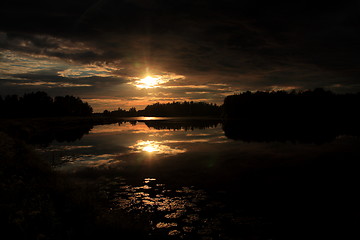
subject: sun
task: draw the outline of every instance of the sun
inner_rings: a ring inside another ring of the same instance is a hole
[[[146,77],[141,79],[137,81],[137,85],[136,86],[140,88],[152,88],[156,87],[159,83],[159,78],[152,77],[150,76],[146,76]]]

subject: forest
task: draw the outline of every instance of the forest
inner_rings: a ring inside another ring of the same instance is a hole
[[[0,117],[14,118],[23,117],[48,117],[71,116],[91,116],[93,110],[91,106],[87,103],[82,101],[79,97],[69,96],[70,95],[62,96],[57,96],[54,98],[50,97],[47,93],[40,91],[36,92],[28,93],[22,96],[14,95],[8,95],[3,98],[0,95]]]
[[[310,121],[322,122],[336,119],[341,122],[345,120],[351,122],[357,119],[357,110],[360,104],[360,93],[352,94],[336,94],[330,91],[319,88],[314,90],[298,91],[263,91],[251,92],[249,91],[227,96],[221,106],[211,103],[187,101],[182,102],[156,103],[147,106],[142,110],[138,110],[134,107],[126,110],[120,108],[112,111],[106,110],[95,115],[110,117],[128,117],[145,116],[168,117],[216,117],[226,119],[234,119],[264,121],[270,122],[274,120],[286,121],[290,120],[295,121]],[[94,116],[92,107],[87,103],[82,101],[79,97],[69,96],[57,96],[53,98],[44,92],[31,92],[22,96],[14,95],[0,96],[0,117],[10,118],[33,117],[85,116]]]
[[[223,108],[223,126],[224,134],[231,139],[247,141],[261,141],[265,142],[276,141],[284,142],[287,141],[307,143],[320,143],[331,142],[338,136],[346,135],[353,136],[360,136],[359,116],[358,111],[360,104],[360,94],[338,94],[322,89],[311,90],[295,92],[276,91],[272,92],[245,92],[225,97]]]
[[[220,117],[221,113],[221,107],[215,104],[202,102],[185,101],[183,102],[159,103],[154,104],[146,106],[144,110],[136,110],[136,108],[131,108],[127,111],[120,108],[118,110],[112,111],[104,110],[103,115],[118,117],[139,116],[144,116],[167,117],[201,117],[205,116],[210,117]]]
[[[223,118],[249,119],[256,119],[270,121],[274,119],[290,120],[291,119],[317,121],[322,121],[326,119],[349,119],[354,118],[358,115],[357,112],[360,102],[360,93],[354,94],[338,94],[319,88],[318,89],[302,91],[293,91],[289,92],[283,91],[273,91],[269,92],[263,91],[251,92],[249,91],[236,94],[225,97],[223,106]]]

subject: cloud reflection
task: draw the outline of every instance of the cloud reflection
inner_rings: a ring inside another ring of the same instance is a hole
[[[104,168],[108,167],[112,164],[121,162],[122,161],[118,159],[119,154],[83,154],[79,155],[67,155],[60,157],[59,162],[56,167],[57,170],[64,171],[74,171],[78,170],[82,168]]]
[[[162,154],[175,155],[177,154],[186,152],[186,149],[173,148],[167,145],[165,145],[161,142],[155,141],[147,141],[139,140],[132,146],[129,147],[132,148],[134,153],[135,152],[137,153],[144,152],[154,154]]]

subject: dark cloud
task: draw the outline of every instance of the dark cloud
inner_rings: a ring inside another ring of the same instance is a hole
[[[11,93],[22,94],[31,91],[36,91],[40,90],[48,92],[50,95],[54,96],[67,94],[76,95],[104,95],[108,94],[113,95],[113,89],[120,85],[124,84],[128,82],[126,79],[118,77],[102,77],[98,76],[80,77],[73,78],[71,77],[65,77],[58,75],[59,69],[51,69],[49,70],[43,70],[34,72],[19,74],[10,74],[11,78],[5,79],[0,79],[0,95],[5,95],[9,93],[9,90]]]
[[[58,71],[56,70],[41,70],[43,71],[31,72],[33,73],[17,74],[12,74],[11,76],[15,78],[19,78],[30,81],[43,81],[60,82],[60,83],[65,81],[73,83],[84,83],[94,85],[106,85],[116,83],[116,84],[125,83],[128,81],[126,80],[121,78],[113,77],[101,77],[97,76],[85,77],[79,77],[73,78],[69,77],[65,77],[58,75]]]
[[[50,57],[55,57],[66,60],[71,60],[86,63],[90,63],[96,61],[111,61],[115,59],[115,55],[110,52],[105,52],[92,45],[88,43],[86,44],[82,42],[77,42],[71,39],[54,37],[47,35],[35,35],[27,33],[0,33],[2,35],[0,38],[0,49],[7,50],[15,51],[28,54],[42,55]]]
[[[222,1],[186,0],[173,1],[157,0],[123,0],[66,1],[37,2],[7,1],[0,10],[0,50],[59,59],[71,64],[75,62],[81,64],[113,63],[117,68],[112,70],[113,75],[105,78],[64,79],[58,73],[47,77],[49,81],[86,82],[101,89],[100,82],[107,86],[121,82],[118,78],[141,77],[148,67],[153,74],[171,72],[187,77],[182,82],[189,85],[217,83],[227,83],[230,88],[227,92],[245,90],[258,90],[295,87],[300,88],[327,87],[337,91],[360,91],[358,84],[360,64],[360,32],[359,1],[290,1],[286,3],[275,1],[238,1],[226,0]],[[11,77],[45,81],[45,75],[37,76],[30,72],[21,72],[22,75],[12,75]],[[207,95],[208,99],[219,99],[224,92],[215,90]],[[136,95],[135,91],[124,89],[120,90],[125,96]],[[179,97],[180,89],[167,89]],[[92,87],[80,89],[88,92]],[[193,89],[187,92],[200,92]]]

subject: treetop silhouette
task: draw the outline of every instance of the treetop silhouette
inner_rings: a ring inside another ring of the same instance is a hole
[[[21,97],[14,95],[7,95],[4,99],[0,96],[0,117],[41,117],[64,116],[90,116],[92,113],[92,107],[87,103],[82,101],[79,97],[69,96],[70,95],[62,96],[57,96],[54,98],[50,97],[47,93],[41,91],[35,92],[25,94]]]

